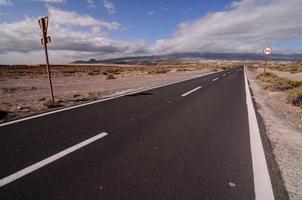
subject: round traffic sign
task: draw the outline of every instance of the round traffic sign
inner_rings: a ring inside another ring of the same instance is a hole
[[[272,52],[272,48],[265,48],[263,51],[264,54],[266,55],[270,55]]]

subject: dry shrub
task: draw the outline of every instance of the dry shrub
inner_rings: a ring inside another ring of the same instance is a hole
[[[264,74],[261,74],[257,76],[257,80],[258,79],[266,83],[265,89],[269,89],[271,91],[285,91],[293,89],[302,85],[302,82],[279,77],[276,75],[272,73],[268,73]]]
[[[296,106],[298,106],[302,107],[302,86],[298,87],[288,91],[287,94],[286,98],[288,102]]]
[[[88,102],[89,101],[94,101],[98,99],[97,94],[90,92],[89,92],[86,98]]]
[[[55,101],[54,103],[52,100],[48,100],[44,103],[44,107],[45,106],[48,108],[55,108],[63,106],[61,105],[57,102]]]

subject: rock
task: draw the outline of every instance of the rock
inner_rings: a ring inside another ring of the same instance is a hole
[[[43,97],[38,100],[39,101],[45,101],[46,99],[46,97]]]
[[[229,182],[229,185],[232,187],[236,187],[236,184],[231,182]]]
[[[4,119],[8,114],[8,112],[1,110],[0,111],[0,120]]]
[[[30,110],[30,107],[20,106],[18,106],[17,109],[20,110]]]
[[[107,80],[115,79],[115,77],[111,74],[107,74],[106,79]]]

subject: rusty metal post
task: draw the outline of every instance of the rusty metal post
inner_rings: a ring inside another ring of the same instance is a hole
[[[47,71],[49,82],[50,93],[52,102],[54,103],[54,96],[52,83],[51,74],[49,63],[48,53],[47,46],[48,40],[47,35],[48,17],[44,17],[39,20],[39,24],[41,28],[42,32],[42,39],[41,41],[44,47],[45,54],[46,60],[46,65]]]
[[[265,76],[267,73],[266,72],[268,60],[269,55],[266,55],[265,62],[264,72]]]
[[[263,53],[265,56],[265,60],[264,73],[265,77],[267,74],[266,69],[267,71],[267,66],[269,57],[272,53],[272,48],[268,48],[270,47],[263,49]]]

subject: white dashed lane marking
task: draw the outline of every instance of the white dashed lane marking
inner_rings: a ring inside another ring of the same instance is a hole
[[[0,179],[0,187],[1,187],[18,179],[39,169],[63,157],[87,145],[106,136],[108,134],[104,132],[97,135],[82,142],[71,147],[56,154],[41,161],[23,169],[12,174],[6,177]]]
[[[200,86],[196,88],[192,90],[191,90],[188,92],[180,96],[184,97],[196,91],[201,88],[203,87],[201,86]]]

